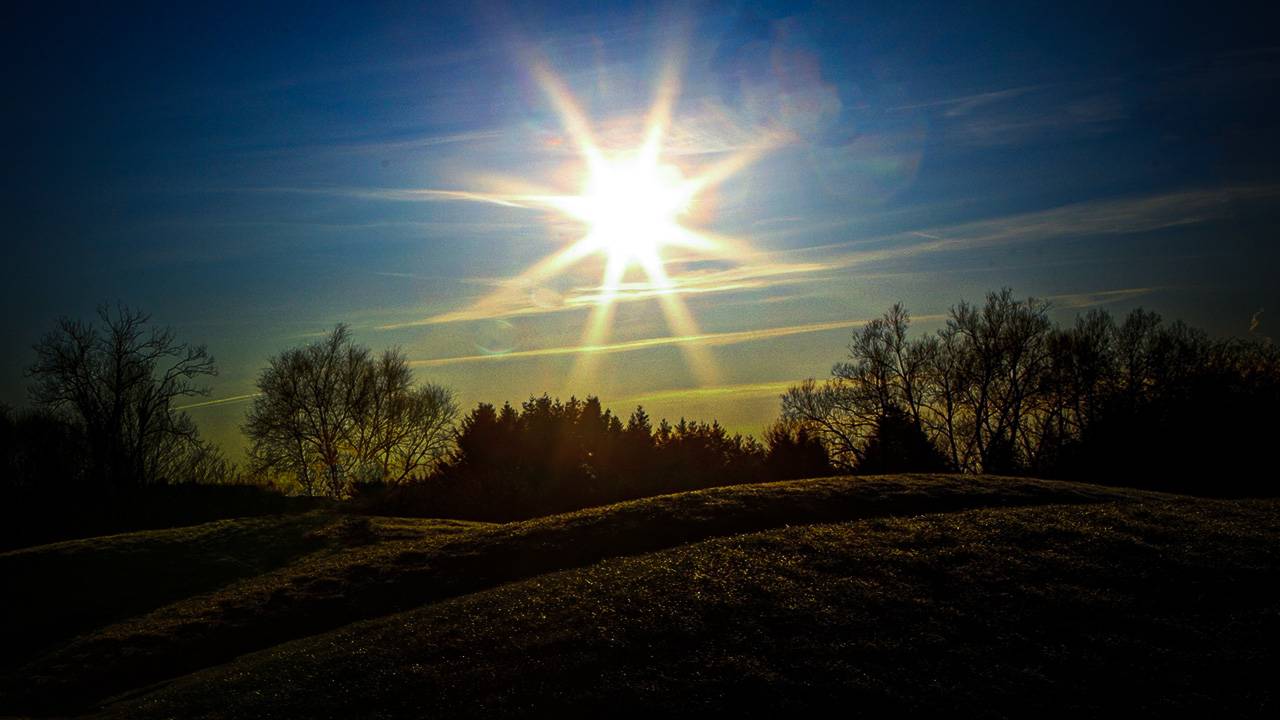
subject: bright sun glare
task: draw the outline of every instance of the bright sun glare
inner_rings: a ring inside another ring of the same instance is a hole
[[[658,84],[658,95],[646,119],[643,141],[631,152],[605,152],[593,138],[588,121],[560,79],[538,63],[533,72],[586,165],[579,194],[565,195],[533,188],[527,180],[513,180],[506,183],[523,191],[502,193],[449,192],[450,196],[508,206],[549,208],[584,225],[585,236],[538,262],[469,310],[438,317],[438,321],[516,315],[526,311],[517,306],[519,288],[535,287],[593,254],[604,256],[604,270],[598,291],[587,293],[593,308],[584,328],[570,386],[591,381],[597,354],[606,349],[616,303],[624,297],[623,280],[630,268],[639,268],[648,282],[626,286],[627,299],[655,298],[695,377],[703,385],[715,384],[715,367],[706,349],[696,341],[701,332],[682,298],[681,277],[668,274],[669,248],[729,259],[741,258],[748,251],[737,241],[693,229],[681,223],[701,194],[756,159],[768,143],[721,154],[722,158],[691,177],[663,158],[663,145],[679,86],[672,66],[666,68]]]
[[[604,161],[593,170],[581,197],[580,210],[574,214],[586,223],[611,262],[650,264],[655,260],[664,244],[678,238],[678,220],[689,208],[691,199],[685,187],[683,175],[675,166],[647,162],[642,158],[625,158],[620,160]]]

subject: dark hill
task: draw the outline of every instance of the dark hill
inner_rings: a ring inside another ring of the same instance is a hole
[[[72,542],[0,555],[30,626],[55,628],[77,612],[41,598],[58,567],[127,567],[131,580],[99,588],[115,611],[26,638],[27,653],[6,662],[3,712],[98,713],[114,717],[404,717],[511,714],[545,711],[691,713],[819,708],[835,700],[851,711],[978,715],[1097,713],[1102,711],[1262,713],[1274,702],[1269,675],[1280,634],[1280,603],[1269,589],[1280,577],[1280,504],[1274,501],[1214,501],[1073,484],[979,477],[833,478],[733,487],[667,496],[506,525],[348,517],[322,513],[277,522],[307,525],[283,532],[291,549],[263,560],[267,527],[244,533],[245,543],[214,546],[238,569],[204,583],[149,582],[173,567],[189,534],[196,577],[209,577],[208,526]],[[5,635],[22,636],[23,623],[6,617]],[[146,554],[158,542],[170,550]]]

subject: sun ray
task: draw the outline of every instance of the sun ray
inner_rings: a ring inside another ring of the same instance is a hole
[[[525,196],[505,193],[423,189],[413,190],[377,191],[362,192],[358,194],[379,197],[387,197],[395,199],[415,200],[436,198],[440,199],[463,200],[497,205],[514,208],[528,208],[533,201]]]
[[[599,251],[593,240],[588,236],[542,259],[516,277],[503,282],[501,287],[485,296],[464,310],[441,314],[429,319],[435,323],[451,322],[489,316],[499,316],[509,313],[511,307],[528,288],[534,287],[587,257]]]
[[[627,268],[626,260],[618,256],[612,256],[606,262],[602,285],[601,297],[592,310],[584,329],[580,344],[586,351],[577,356],[570,374],[570,387],[589,387],[594,385],[597,379],[598,355],[590,350],[604,346],[609,339],[609,333],[615,308],[619,286]]]
[[[713,237],[704,234],[691,231],[683,227],[673,228],[672,236],[667,240],[669,245],[710,254],[725,253],[726,246]]]
[[[657,96],[646,121],[646,136],[637,157],[641,163],[653,164],[658,162],[663,140],[670,124],[675,101],[679,94],[680,84],[678,68],[674,58],[664,62],[658,85]]]
[[[680,336],[696,336],[701,334],[697,324],[681,297],[673,293],[668,292],[657,295],[660,307],[669,327],[674,334]],[[698,383],[703,386],[715,385],[719,380],[718,373],[708,349],[702,345],[691,343],[680,346],[689,367]],[[644,270],[652,282],[663,289],[670,289],[673,284],[658,259],[654,258],[645,263]]]
[[[578,147],[579,151],[588,165],[589,170],[596,168],[602,160],[601,153],[592,135],[588,121],[571,94],[560,79],[542,63],[534,63],[533,71],[534,77],[554,107],[570,137]]]
[[[730,177],[756,162],[773,147],[771,141],[736,151],[721,161],[708,168],[690,181],[691,188],[690,192],[695,195],[701,193],[722,183]]]
[[[603,255],[605,262],[600,288],[581,332],[579,351],[569,375],[569,388],[578,389],[596,381],[601,353],[595,352],[608,344],[620,295],[637,290],[622,283],[629,269],[638,268],[648,281],[639,289],[657,301],[665,323],[673,334],[683,337],[700,337],[699,326],[682,296],[680,284],[667,273],[668,249],[679,249],[698,256],[738,262],[756,253],[744,242],[683,224],[698,198],[755,161],[777,144],[778,138],[768,137],[686,177],[685,169],[663,159],[663,145],[670,131],[680,87],[680,53],[668,53],[655,84],[655,97],[645,117],[639,143],[630,152],[603,148],[596,140],[588,118],[562,80],[541,61],[531,62],[532,74],[584,162],[583,181],[577,193],[559,193],[518,178],[500,178],[492,184],[508,193],[452,192],[452,197],[520,207],[539,207],[584,226],[584,235],[528,268],[466,310],[437,316],[436,322],[520,314],[521,292],[526,293],[592,255]],[[720,382],[711,351],[697,342],[680,344],[687,366],[701,387]]]
[[[520,275],[516,280],[528,283],[537,283],[557,274],[599,250],[599,245],[594,238],[588,236],[536,263]]]
[[[602,344],[607,338],[610,317],[614,307],[620,282],[625,274],[626,264],[622,258],[616,256],[610,258],[607,262],[602,285],[602,297],[596,307],[596,317],[592,318],[584,338],[584,344],[588,346],[594,346]]]

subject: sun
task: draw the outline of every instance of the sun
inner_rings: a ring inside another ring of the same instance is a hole
[[[692,194],[679,168],[641,157],[633,156],[601,161],[592,169],[581,195],[565,205],[567,211],[588,225],[590,241],[600,246],[610,262],[648,266],[659,260],[661,249],[668,244],[678,244],[681,234],[680,218],[690,209]]]
[[[583,236],[539,261],[466,310],[435,317],[434,322],[515,316],[532,310],[519,307],[522,288],[534,287],[591,256],[604,257],[604,271],[597,291],[587,293],[592,307],[583,330],[569,387],[587,387],[593,380],[597,356],[606,352],[616,304],[622,299],[655,299],[700,386],[715,385],[718,373],[706,347],[698,342],[701,335],[696,321],[682,298],[681,280],[667,272],[672,249],[723,259],[739,258],[752,252],[743,243],[697,229],[686,223],[701,195],[752,162],[773,145],[769,139],[730,152],[689,174],[664,155],[663,142],[669,129],[679,85],[673,64],[665,68],[641,135],[633,148],[602,147],[590,131],[591,124],[561,80],[543,65],[535,63],[533,72],[584,163],[577,194],[564,194],[546,190],[526,180],[510,179],[502,183],[514,190],[506,192],[442,191],[451,198],[492,203],[508,207],[542,208],[583,224]],[[638,269],[646,282],[622,284],[631,269]]]

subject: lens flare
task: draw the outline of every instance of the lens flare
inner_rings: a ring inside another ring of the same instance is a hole
[[[536,287],[590,256],[604,256],[604,271],[594,305],[582,333],[577,359],[568,384],[573,389],[594,382],[598,350],[608,342],[615,307],[629,270],[638,269],[648,281],[642,288],[629,283],[627,289],[656,299],[670,331],[680,336],[696,336],[701,331],[681,296],[679,278],[667,274],[668,247],[720,259],[738,259],[751,252],[745,243],[692,228],[684,223],[700,196],[754,161],[772,146],[767,138],[749,148],[730,153],[691,176],[663,157],[663,144],[679,88],[674,62],[666,64],[659,80],[657,96],[646,117],[642,143],[628,151],[605,151],[595,139],[588,119],[564,83],[542,63],[534,63],[533,75],[555,111],[584,164],[578,194],[566,195],[537,191],[528,180],[510,179],[502,183],[510,192],[457,192],[458,197],[486,202],[550,209],[560,216],[583,224],[584,235],[511,279],[503,288],[477,302],[470,310],[439,317],[438,321],[481,316],[499,317],[520,314],[511,310],[512,288]],[[707,349],[695,343],[681,343],[686,362],[700,385],[716,384],[717,371]]]
[[[620,161],[603,161],[593,170],[576,210],[571,212],[589,225],[591,234],[611,259],[616,256],[628,262],[646,263],[658,255],[662,246],[675,240],[678,230],[678,218],[688,210],[691,198],[681,172],[674,166],[645,162],[643,158],[627,158]]]

